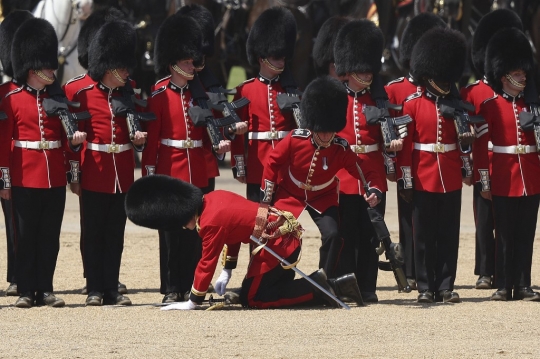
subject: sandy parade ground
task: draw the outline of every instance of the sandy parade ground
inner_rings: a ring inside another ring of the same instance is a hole
[[[35,307],[27,310],[13,307],[16,297],[7,297],[0,291],[0,358],[218,358],[525,358],[540,357],[540,303],[518,301],[492,302],[488,299],[493,290],[474,290],[474,222],[472,210],[472,187],[463,190],[462,223],[456,288],[463,301],[458,304],[416,304],[416,292],[399,294],[391,272],[379,272],[378,303],[363,307],[351,306],[351,311],[321,307],[272,310],[248,310],[236,305],[213,311],[160,311],[156,305],[162,298],[159,289],[158,239],[156,231],[138,227],[128,221],[120,280],[128,286],[132,307],[84,307],[85,296],[78,293],[84,284],[79,247],[79,217],[77,196],[68,193],[59,254],[54,283],[55,293],[66,301],[66,308]],[[303,257],[297,267],[309,274],[317,268],[320,241],[317,229],[307,214],[299,217],[305,229]],[[397,241],[397,215],[395,186],[391,185],[387,206],[387,223],[393,235],[393,241]],[[233,179],[228,169],[221,169],[222,175],[217,181],[217,187],[244,194],[244,188]],[[240,253],[239,266],[233,273],[229,288],[239,288],[248,260],[247,246]],[[540,249],[537,231],[533,264],[533,289],[540,290]],[[5,279],[6,265],[6,242],[2,216],[0,239],[0,272]]]

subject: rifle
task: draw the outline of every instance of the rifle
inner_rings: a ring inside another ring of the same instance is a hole
[[[135,95],[135,91],[132,87],[129,79],[122,88],[122,96],[118,97],[112,97],[111,102],[114,115],[126,116],[130,140],[133,140],[137,131],[143,132],[140,121],[148,121],[155,120],[156,118],[155,114],[150,112],[146,113],[141,112],[137,112],[135,106],[137,105],[143,107],[147,106],[147,100],[138,99]],[[139,150],[135,148],[139,153],[142,149]]]
[[[522,111],[519,115],[519,119],[521,128],[525,131],[534,131],[535,140],[537,145],[537,148],[540,147],[540,108],[538,95],[536,87],[534,81],[527,82],[524,92],[524,101],[528,104],[530,108],[530,112]]]
[[[391,104],[389,101],[380,76],[374,75],[372,83],[370,87],[371,95],[377,106],[366,106],[364,110],[364,114],[366,118],[366,122],[370,125],[380,125],[384,144],[384,151],[388,157],[393,158],[396,156],[396,152],[388,152],[387,150],[390,146],[392,141],[403,138],[407,135],[406,128],[404,132],[403,129],[408,123],[412,122],[412,118],[408,115],[393,117],[389,114],[389,109],[400,111],[403,107],[400,105]]]
[[[81,103],[69,101],[65,95],[57,80],[55,80],[53,84],[46,86],[50,97],[43,100],[43,108],[48,116],[58,116],[60,119],[66,134],[68,140],[72,140],[75,132],[78,131],[77,121],[90,119],[91,117],[90,113],[86,111],[75,113],[70,112],[68,106],[79,108]]]
[[[301,93],[298,89],[296,83],[288,66],[286,66],[284,70],[280,76],[280,81],[281,85],[285,91],[285,93],[279,94],[277,98],[278,107],[283,111],[292,111],[293,117],[295,121],[298,128],[302,128],[302,118],[300,110],[300,99]]]
[[[233,134],[236,129],[235,123],[242,122],[235,111],[249,104],[250,102],[247,98],[243,97],[233,102],[228,102],[226,95],[232,95],[236,94],[236,89],[231,90],[225,89],[220,85],[217,79],[209,69],[205,68],[197,73],[197,74],[203,87],[209,91],[206,97],[209,101],[209,107],[222,113],[224,118],[231,117],[235,120],[229,127],[229,128]]]
[[[454,119],[461,152],[465,154],[472,152],[472,143],[474,142],[475,136],[472,132],[470,126],[472,124],[476,124],[485,122],[482,116],[469,116],[468,111],[474,111],[475,109],[473,105],[461,100],[457,88],[454,84],[451,89],[451,94],[439,100],[439,111],[444,118]]]
[[[383,217],[375,207],[368,207],[367,211],[378,239],[380,240],[384,248],[385,255],[388,262],[379,262],[379,269],[387,271],[392,271],[398,286],[398,291],[409,293],[411,290],[404,273],[402,267],[404,263],[404,256],[400,244],[391,242],[390,234]],[[369,194],[369,186],[360,167],[357,166],[359,171],[362,183],[366,194]]]
[[[235,112],[233,111],[236,117],[229,115],[219,119],[215,118],[210,108],[218,105],[212,104],[199,79],[197,73],[193,80],[189,80],[191,94],[198,105],[189,108],[188,113],[195,126],[202,127],[206,127],[214,150],[215,151],[219,150],[220,141],[224,140],[223,136],[219,128],[230,126],[237,122],[236,118],[238,118]]]

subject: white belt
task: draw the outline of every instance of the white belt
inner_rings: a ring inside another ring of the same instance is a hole
[[[495,146],[494,144],[493,148],[493,152],[495,153],[514,154],[522,154],[533,153],[537,152],[537,146],[527,145],[499,146]]]
[[[289,169],[289,175],[293,183],[299,187],[299,188],[310,191],[318,191],[323,189],[327,187],[333,183],[335,179],[335,177],[323,184],[319,185],[311,185],[303,183],[294,178],[294,177],[290,171],[290,167]]]
[[[351,145],[350,147],[353,152],[357,154],[373,152],[378,150],[379,149],[379,145],[377,144],[374,144],[370,145]]]
[[[126,151],[131,149],[132,148],[132,144],[131,143],[125,144],[99,144],[88,142],[87,142],[86,146],[88,147],[86,148],[95,151],[111,153],[118,153]]]
[[[269,131],[265,132],[250,132],[248,133],[248,137],[249,139],[260,140],[271,140],[282,139],[288,135],[290,131]]]
[[[423,151],[432,152],[440,152],[442,153],[451,151],[456,150],[457,147],[455,143],[453,144],[430,144],[414,143],[414,149]]]
[[[163,144],[167,146],[174,147],[180,149],[186,149],[202,147],[204,141],[200,140],[190,140],[192,139],[184,140],[183,140],[161,139],[161,144]]]
[[[54,149],[62,147],[61,141],[23,141],[15,140],[14,142],[14,146],[23,148],[32,149],[39,149],[43,150],[48,149]]]

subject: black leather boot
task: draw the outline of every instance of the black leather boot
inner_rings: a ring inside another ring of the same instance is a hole
[[[358,306],[364,306],[364,302],[359,288],[357,282],[356,277],[354,273],[350,273],[334,279],[329,279],[328,282],[334,290],[336,294],[339,298],[349,298],[356,302]]]
[[[329,285],[325,271],[321,268],[308,276],[312,279],[323,288],[335,296],[335,293],[331,286]],[[340,308],[340,304],[319,289],[315,287],[314,295],[318,298],[322,300],[331,307]]]

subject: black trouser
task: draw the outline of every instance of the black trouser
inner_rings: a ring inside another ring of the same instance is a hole
[[[258,184],[248,183],[246,187],[246,199],[250,200],[250,201],[259,203],[260,201],[261,186]],[[274,193],[276,193],[275,190]]]
[[[281,265],[278,265],[264,274],[244,279],[242,283],[240,298],[243,306],[262,308],[275,308],[295,305],[312,301],[315,287],[303,278],[295,280],[295,272],[291,269],[283,269]],[[296,261],[300,252],[300,247],[286,259],[290,264]]]
[[[451,192],[443,193],[434,193],[414,190],[414,197],[413,224],[414,232],[415,264],[417,284],[419,292],[428,290],[434,292],[446,290],[453,290],[456,275],[458,254],[460,225],[461,197],[462,189]]]
[[[378,271],[378,256],[375,250],[379,242],[367,211],[369,205],[365,200],[363,196],[355,195],[340,194],[339,199],[340,227],[340,231],[344,244],[339,261],[339,268],[338,275],[354,272],[356,276],[360,290],[364,292],[375,292],[376,288]],[[386,194],[384,193],[377,208],[383,216],[385,212]]]
[[[12,212],[12,201],[10,200],[1,199],[1,205],[3,210],[6,230],[7,252],[7,275],[6,280],[10,283],[16,283],[15,270],[15,256],[14,233],[14,226]]]
[[[473,206],[475,218],[475,224],[476,228],[475,237],[475,262],[474,275],[485,275],[492,276],[495,272],[495,248],[494,223],[492,201],[484,198],[480,195],[482,185],[478,183],[474,185],[473,196]]]
[[[116,292],[118,288],[118,281],[124,242],[125,227],[127,218],[124,207],[125,193],[105,193],[83,190],[81,196],[81,206],[83,249],[83,261],[88,293],[93,291],[104,292]]]
[[[399,195],[399,189],[397,193],[398,222],[399,226],[399,241],[403,249],[405,257],[405,262],[403,266],[405,277],[416,279],[414,260],[414,251],[413,228],[412,224],[413,208],[413,204],[406,201]]]
[[[319,213],[312,208],[308,206],[307,210],[320,232],[321,236],[321,241],[319,267],[324,269],[329,279],[335,277],[338,266],[339,260],[343,247],[343,240],[339,232],[339,211],[337,206],[333,206],[329,208],[323,213]]]
[[[53,292],[53,280],[59,248],[59,240],[65,205],[66,187],[57,187],[48,189],[34,188],[12,187],[13,217],[15,225],[16,244],[16,275],[19,293],[36,292]]]
[[[191,289],[193,282],[196,267],[202,255],[202,242],[196,231],[187,229],[178,231],[158,231],[159,237],[160,282],[160,293],[165,294],[173,292],[183,294]],[[208,179],[208,186],[201,189],[205,195],[215,189],[215,178]]]
[[[531,195],[533,196],[511,197],[507,197],[493,196],[493,206],[495,223],[496,247],[496,272],[494,282],[498,289],[512,289],[512,287],[526,287],[531,285],[531,271],[533,251],[533,245],[535,234],[540,199],[540,195]]]

